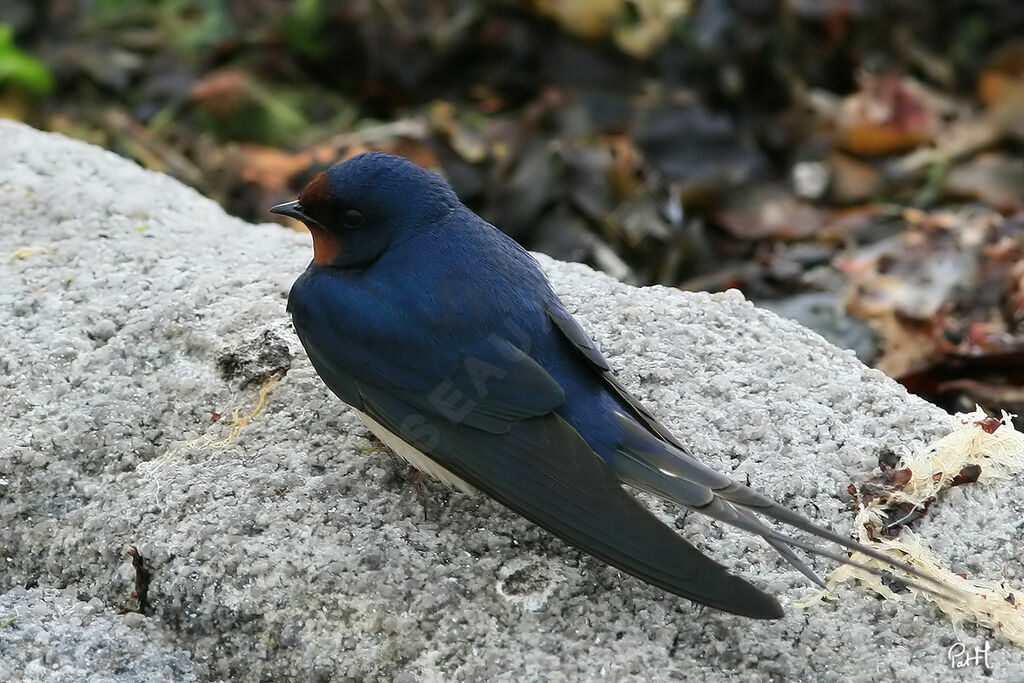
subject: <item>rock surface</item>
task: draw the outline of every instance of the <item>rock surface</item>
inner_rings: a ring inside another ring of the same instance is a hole
[[[969,626],[956,629],[927,601],[881,602],[858,588],[839,588],[837,602],[800,609],[817,591],[760,541],[662,504],[655,505],[686,537],[737,572],[779,596],[788,614],[778,622],[757,622],[695,606],[587,558],[490,501],[450,492],[434,481],[419,485],[406,464],[384,450],[316,377],[290,329],[285,310],[287,289],[311,256],[307,237],[276,226],[244,224],[183,185],[94,147],[8,122],[0,126],[0,406],[0,680],[546,680],[921,680],[978,677],[980,667],[951,670],[946,651],[953,642],[982,646],[987,634]],[[804,328],[753,307],[738,294],[711,295],[625,286],[587,268],[540,258],[556,289],[597,340],[625,383],[704,460],[832,528],[848,533],[852,519],[846,487],[876,474],[879,455],[905,452],[947,433],[952,419]],[[1020,520],[1024,515],[1019,479],[966,488],[915,526],[922,539],[954,570],[1019,583],[1023,574]],[[129,547],[137,545],[152,571],[149,616],[120,613],[134,586]],[[991,681],[1024,679],[1024,651],[990,640]],[[267,377],[277,377],[262,409],[230,440],[232,413],[251,414]]]

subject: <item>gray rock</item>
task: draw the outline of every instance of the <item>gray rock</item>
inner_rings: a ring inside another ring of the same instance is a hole
[[[149,683],[155,681],[174,681],[185,683],[205,680],[204,666],[193,659],[190,653],[169,643],[176,636],[156,620],[133,614],[120,615],[98,598],[83,600],[74,589],[36,588],[29,590],[17,586],[0,595],[0,681],[44,681],[74,683],[83,681],[129,683]]]
[[[760,541],[657,502],[656,511],[680,522],[681,533],[737,572],[779,595],[788,617],[777,622],[757,622],[699,607],[639,582],[577,552],[489,500],[449,492],[433,481],[418,486],[408,466],[385,451],[316,377],[292,332],[284,308],[289,285],[310,260],[308,238],[273,225],[247,225],[175,181],[88,145],[0,121],[0,243],[5,253],[0,271],[0,678],[17,680],[216,680],[752,680],[918,680],[978,676],[980,668],[951,671],[946,650],[958,639],[980,646],[987,634],[968,625],[956,628],[927,601],[881,602],[857,588],[838,588],[839,602],[799,609],[817,591]],[[582,267],[539,258],[561,296],[596,338],[627,385],[704,460],[843,533],[852,525],[844,489],[874,474],[880,453],[914,449],[948,431],[951,418],[803,328],[752,306],[736,293],[712,296],[656,287],[636,290]],[[992,579],[1022,576],[1020,478],[964,489],[954,508],[940,501],[916,529],[952,568]],[[134,586],[130,546],[138,546],[151,568],[150,615],[119,614]],[[991,640],[992,681],[1024,678],[1024,651]],[[234,409],[243,418],[257,406],[260,382],[286,369],[260,411],[234,439],[226,441]],[[225,371],[223,359],[233,353],[235,373]]]

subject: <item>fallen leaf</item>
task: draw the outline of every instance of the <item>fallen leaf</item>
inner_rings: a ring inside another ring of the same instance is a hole
[[[826,225],[828,216],[826,212],[808,203],[789,196],[775,196],[749,205],[723,208],[714,214],[717,221],[733,235],[742,239],[753,240],[771,238],[789,241],[812,237]]]
[[[286,193],[293,184],[293,179],[302,172],[307,170],[314,164],[313,155],[308,152],[291,153],[277,148],[251,143],[243,143],[239,149],[239,175],[242,181],[255,184],[265,190]]]
[[[232,115],[250,96],[250,85],[248,76],[241,70],[229,67],[212,72],[201,79],[194,84],[189,94],[189,101],[194,104],[203,108],[215,116],[223,118]]]
[[[843,100],[837,113],[836,124],[841,148],[863,157],[883,156],[912,149],[931,140],[938,130],[938,118],[920,85],[896,70],[888,70],[878,73],[863,68],[856,77],[861,90]]]
[[[952,196],[978,200],[1000,211],[1007,213],[1024,209],[1024,159],[1010,157],[994,154],[986,154],[952,168],[945,177],[944,191]]]
[[[885,184],[883,175],[875,166],[840,152],[833,152],[828,158],[831,180],[829,188],[829,199],[833,202],[841,205],[852,204],[867,201],[877,196],[883,191]]]
[[[540,14],[552,19],[567,32],[585,39],[598,39],[608,35],[613,24],[624,10],[627,3],[623,0],[532,0],[533,8]]]
[[[1024,92],[1024,41],[1019,41],[1007,45],[997,51],[990,59],[978,76],[977,89],[979,98],[987,107],[996,107],[1008,99],[1014,98]]]

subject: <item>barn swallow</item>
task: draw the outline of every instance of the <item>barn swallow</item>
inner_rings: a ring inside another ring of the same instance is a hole
[[[314,178],[295,200],[270,210],[303,221],[312,233],[314,259],[292,287],[287,304],[296,332],[316,371],[333,393],[352,407],[375,435],[416,467],[463,491],[484,493],[580,549],[655,586],[704,605],[755,618],[779,618],[784,613],[778,601],[701,553],[642,505],[625,487],[642,490],[758,535],[815,583],[824,585],[792,547],[849,563],[847,556],[782,533],[762,522],[754,512],[914,573],[912,568],[815,524],[752,489],[701,464],[617,379],[605,357],[553,292],[537,261],[514,241],[465,207],[445,180],[400,157],[369,152],[334,166]]]

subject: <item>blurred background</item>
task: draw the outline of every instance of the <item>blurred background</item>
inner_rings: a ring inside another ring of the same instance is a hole
[[[1008,0],[0,0],[0,115],[96,143],[190,184],[245,220],[268,221],[267,207],[292,198],[313,175],[340,159],[374,148],[396,153],[445,175],[468,205],[530,249],[598,268],[625,282],[714,291],[737,287],[756,303],[802,322],[945,409],[1024,410],[1024,2]]]

